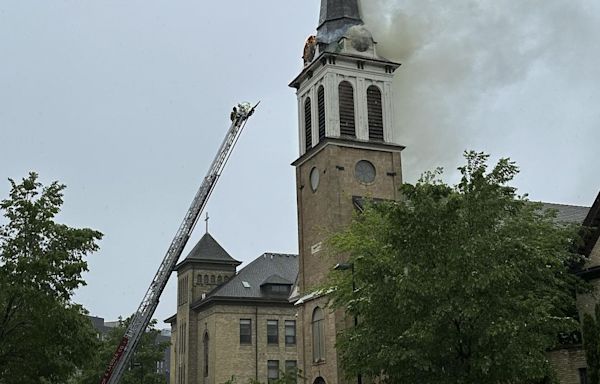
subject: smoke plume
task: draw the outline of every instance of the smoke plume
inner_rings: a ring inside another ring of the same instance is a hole
[[[539,139],[528,143],[532,148],[543,144],[549,136],[560,141],[560,135],[579,129],[582,134],[591,133],[599,115],[585,122],[578,121],[565,99],[582,97],[581,92],[590,92],[589,98],[600,96],[594,85],[600,77],[598,54],[600,46],[598,42],[600,6],[595,1],[585,0],[363,0],[361,6],[364,21],[373,34],[379,55],[402,62],[394,81],[396,123],[401,144],[408,146],[404,155],[406,178],[410,183],[422,172],[440,165],[451,171],[462,162],[460,157],[465,149],[482,149],[495,155],[515,157],[522,164],[521,141]]]

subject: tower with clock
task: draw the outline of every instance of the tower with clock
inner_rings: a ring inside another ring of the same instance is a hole
[[[344,383],[335,348],[335,337],[338,331],[348,325],[343,312],[332,313],[327,307],[327,296],[319,293],[318,288],[334,265],[344,261],[343,255],[332,255],[325,251],[324,242],[331,234],[344,228],[350,223],[353,214],[364,198],[395,200],[402,180],[401,169],[401,146],[394,128],[392,81],[394,73],[401,65],[381,57],[377,52],[376,43],[361,19],[357,0],[322,0],[319,24],[316,36],[309,37],[304,50],[304,69],[289,85],[297,90],[299,125],[300,156],[293,164],[296,168],[300,263],[296,297],[299,310],[299,366],[310,383]]]

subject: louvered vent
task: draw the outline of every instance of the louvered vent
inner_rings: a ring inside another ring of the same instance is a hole
[[[326,134],[325,125],[325,96],[324,87],[320,86],[318,90],[318,112],[319,134],[319,143],[324,139]]]
[[[367,90],[368,123],[369,127],[369,139],[373,141],[384,141],[383,121],[382,104],[382,97],[381,92],[378,87],[371,85]]]
[[[305,101],[305,108],[304,112],[305,122],[305,133],[306,151],[310,150],[312,147],[312,116],[311,112],[312,108],[311,99],[307,98]]]
[[[339,84],[339,106],[340,128],[340,133],[342,137],[356,137],[355,124],[354,96],[353,87],[349,82],[344,81]]]

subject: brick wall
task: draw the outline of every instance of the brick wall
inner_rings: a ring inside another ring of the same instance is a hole
[[[581,347],[575,347],[571,348],[567,348],[553,351],[548,353],[548,357],[556,372],[560,384],[580,384],[579,368],[586,368],[585,354]]]

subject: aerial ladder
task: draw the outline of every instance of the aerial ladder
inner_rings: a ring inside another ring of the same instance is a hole
[[[253,107],[248,103],[239,103],[233,110],[231,114],[231,125],[208,171],[167,251],[165,256],[142,301],[132,319],[106,370],[101,379],[100,384],[118,384],[127,368],[130,360],[158,305],[160,297],[176,264],[186,245],[195,226],[238,139],[249,118],[254,112],[258,104]]]

